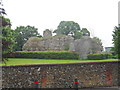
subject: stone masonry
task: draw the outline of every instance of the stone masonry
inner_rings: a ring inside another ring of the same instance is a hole
[[[73,42],[73,38],[69,36],[61,35],[63,36],[55,36],[47,38],[42,38],[42,39],[35,37],[28,38],[30,39],[24,44],[23,49],[25,51],[43,51],[56,50],[61,51],[59,50],[64,50],[69,49],[70,42],[71,44]]]
[[[5,88],[35,88],[35,86],[34,82],[39,82],[39,88],[74,88],[74,80],[77,79],[79,83],[78,86],[79,88],[88,87],[105,87],[109,86],[110,87],[114,86],[118,86],[118,66],[119,66],[117,61],[112,62],[108,61],[110,62],[104,62],[82,63],[64,64],[57,64],[31,65],[27,65],[9,66],[2,66],[2,87]]]
[[[52,32],[51,31],[47,29],[47,31],[46,29],[43,33],[43,38],[33,37],[29,38],[29,39],[24,45],[22,49],[24,50],[22,51],[43,51],[56,50],[60,51],[61,50],[66,50],[78,52],[80,54],[80,58],[84,58],[83,59],[87,58],[87,54],[95,53],[98,52],[102,52],[103,48],[102,44],[101,43],[94,40],[95,39],[90,38],[90,36],[84,36],[80,39],[74,40],[74,38],[68,35],[60,35],[52,36]]]
[[[46,37],[51,37],[52,36],[52,32],[48,29],[47,29],[43,32],[43,36]]]
[[[80,53],[80,58],[87,58],[87,55],[93,53],[102,52],[103,48],[102,45],[101,45],[98,43],[93,39],[88,36],[85,36],[80,39],[74,41],[70,46],[70,51],[74,51]]]

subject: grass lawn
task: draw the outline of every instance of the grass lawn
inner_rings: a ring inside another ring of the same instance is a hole
[[[52,64],[65,63],[74,63],[87,62],[95,62],[108,61],[118,61],[118,59],[112,59],[98,60],[62,60],[48,59],[32,59],[18,58],[9,58],[8,60],[10,61],[6,61],[6,65],[23,65],[34,64]],[[0,64],[1,65],[5,65],[4,63],[2,64]]]

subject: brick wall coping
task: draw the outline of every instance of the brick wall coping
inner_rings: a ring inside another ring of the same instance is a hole
[[[97,64],[110,63],[120,63],[120,61],[100,61],[98,62],[87,62],[73,63],[66,63],[52,64],[37,64],[23,65],[2,65],[4,66],[1,65],[0,67],[32,67],[45,66],[53,66],[66,65],[76,65],[89,64]]]

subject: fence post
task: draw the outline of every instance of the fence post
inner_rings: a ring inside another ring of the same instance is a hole
[[[78,80],[76,79],[74,80],[75,90],[78,90]]]
[[[35,88],[39,88],[39,84],[38,83],[40,82],[34,82]]]

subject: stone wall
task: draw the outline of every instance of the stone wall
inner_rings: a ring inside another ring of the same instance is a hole
[[[23,49],[25,51],[42,51],[57,50],[64,50],[69,49],[70,42],[71,43],[72,43],[74,39],[70,36],[63,35],[61,36],[55,36],[47,38],[41,38],[33,37],[29,38],[29,40],[24,44]]]
[[[64,64],[60,64],[34,65],[27,65],[9,66],[3,66],[2,69],[2,77],[3,81],[2,84],[3,88],[34,88],[35,86],[34,82],[39,82],[39,87],[42,88],[74,88],[74,80],[77,79],[78,79],[79,84],[79,88],[84,87],[97,87],[114,86],[118,86],[118,62],[116,61],[114,62],[100,62],[94,63],[96,62],[90,63],[82,63]]]
[[[43,33],[43,37],[51,37],[52,35],[52,31],[51,31],[48,29],[46,29]]]
[[[70,51],[75,51],[79,53],[80,53],[80,58],[84,58],[83,59],[87,58],[87,55],[93,53],[102,52],[103,48],[102,45],[101,45],[98,43],[93,39],[88,36],[85,36],[80,39],[75,40],[70,46]]]
[[[61,35],[57,36],[59,35],[53,36],[52,36],[47,33],[51,31],[47,30],[43,32],[45,33],[43,34],[45,34],[43,38],[33,37],[29,38],[29,40],[25,43],[23,47],[23,51],[44,51],[55,50],[59,51],[62,50],[66,50],[78,52],[80,54],[80,58],[84,58],[83,59],[87,58],[87,55],[91,53],[102,52],[103,48],[101,44],[88,36],[84,36],[80,39],[74,40],[74,38],[70,36],[66,35]]]

